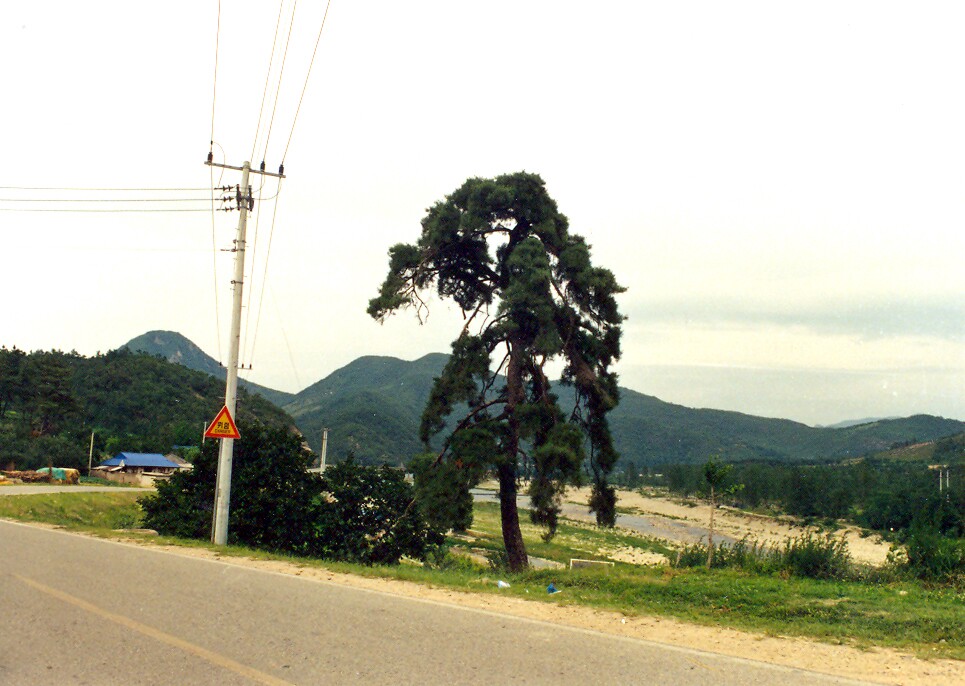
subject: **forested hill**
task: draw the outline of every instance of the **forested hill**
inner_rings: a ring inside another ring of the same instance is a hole
[[[711,455],[719,455],[726,460],[770,460],[784,462],[843,459],[886,449],[899,442],[928,441],[965,431],[965,422],[924,415],[880,421],[838,429],[816,428],[788,420],[756,417],[735,412],[682,407],[621,387],[621,402],[610,414],[611,429],[622,460],[642,466],[670,463],[703,463]],[[419,420],[434,378],[440,373],[448,357],[442,354],[431,354],[411,362],[385,357],[362,357],[301,392],[285,406],[314,449],[318,450],[322,426],[330,428],[330,447],[336,460],[350,447],[364,460],[399,462],[421,449],[418,439]],[[569,394],[564,388],[560,394],[563,403]]]
[[[827,459],[834,460],[879,452],[901,443],[932,440],[965,431],[965,422],[927,415],[876,421],[842,428],[819,428],[788,420],[757,417],[736,412],[690,408],[665,402],[629,389],[621,388],[621,402],[610,414],[610,425],[618,448],[623,456],[642,465],[669,463],[704,463],[709,455],[719,455],[727,461],[752,460],[769,460],[783,462],[795,462]]]
[[[896,444],[932,440],[965,431],[965,422],[926,415],[877,421],[843,428],[818,428],[788,420],[757,417],[736,412],[683,407],[622,387],[620,403],[609,417],[615,441],[625,463],[631,461],[640,466],[680,462],[702,463],[714,453],[728,460],[760,459],[787,462],[845,458],[884,450]],[[320,450],[322,428],[330,428],[329,457],[340,460],[351,448],[363,461],[383,461],[398,464],[422,449],[418,437],[419,420],[433,381],[445,364],[448,355],[433,353],[410,362],[388,357],[368,356],[357,359],[295,395],[281,394],[281,407],[291,415],[313,449]],[[172,332],[152,332],[126,344],[134,348],[137,340],[150,339],[164,357],[202,370],[220,366],[184,337]],[[565,402],[568,391],[559,394]]]
[[[0,466],[14,465],[22,469],[46,465],[51,458],[60,466],[86,467],[91,430],[95,432],[95,460],[122,451],[167,453],[175,445],[198,445],[205,424],[213,420],[224,401],[224,383],[210,375],[167,362],[160,358],[123,349],[87,358],[74,353],[21,351],[2,348],[0,356]],[[254,419],[271,425],[295,425],[292,417],[271,403],[239,388],[238,420]]]
[[[221,379],[226,379],[226,369],[194,343],[179,333],[168,331],[150,331],[129,341],[122,347],[137,352],[143,352],[153,355],[159,355],[170,362],[195,370],[205,372]],[[258,385],[243,379],[239,379],[239,386],[244,388],[267,399],[277,406],[282,407],[293,398],[292,394]]]
[[[447,360],[447,355],[435,353],[410,362],[390,357],[367,356],[359,358],[299,393],[284,408],[294,417],[299,428],[315,451],[320,449],[322,428],[330,428],[329,443],[332,458],[339,459],[351,449],[363,461],[397,463],[406,461],[423,449],[419,436],[420,417],[435,378],[440,373]]]

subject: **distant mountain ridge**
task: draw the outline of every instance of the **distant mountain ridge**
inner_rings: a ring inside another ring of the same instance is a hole
[[[148,332],[129,341],[121,347],[136,352],[143,352],[153,355],[159,355],[168,361],[197,371],[201,371],[224,380],[228,374],[225,367],[184,336],[176,332],[157,330]],[[292,398],[292,394],[264,387],[240,378],[238,384],[251,392],[260,395],[280,408]]]
[[[623,459],[642,466],[678,462],[699,463],[716,454],[727,460],[768,460],[784,462],[847,458],[885,450],[902,441],[929,441],[965,431],[965,422],[926,415],[876,421],[837,428],[819,428],[784,419],[763,418],[730,411],[690,408],[666,402],[627,388],[621,388],[621,402],[609,415],[615,443]],[[411,362],[377,355],[361,357],[294,395],[248,384],[248,389],[274,402],[291,415],[313,449],[320,449],[322,428],[329,428],[329,447],[331,458],[340,459],[350,450],[363,461],[399,463],[424,449],[417,437],[421,413],[434,381],[449,357],[443,353],[431,353]],[[207,371],[213,364],[224,378],[224,369],[182,335],[171,332],[149,332],[151,352],[191,368]],[[144,349],[133,345],[141,336],[126,345],[134,349]]]

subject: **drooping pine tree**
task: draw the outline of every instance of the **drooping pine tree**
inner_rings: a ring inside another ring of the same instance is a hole
[[[510,568],[517,571],[528,565],[517,512],[517,482],[523,461],[531,466],[532,520],[546,528],[548,538],[555,532],[565,486],[579,481],[583,464],[588,462],[592,481],[591,507],[600,525],[614,525],[616,495],[607,478],[617,459],[605,415],[618,403],[617,377],[610,367],[620,356],[621,321],[615,297],[624,290],[609,270],[592,266],[589,246],[581,236],[568,232],[568,223],[538,175],[522,172],[489,179],[473,178],[427,211],[418,242],[391,247],[389,271],[377,297],[369,302],[368,313],[380,322],[397,310],[413,306],[421,317],[427,307],[425,295],[434,289],[441,298],[454,300],[464,315],[466,324],[453,343],[451,358],[434,386],[422,418],[421,437],[426,443],[446,429],[449,416],[458,408],[467,410],[447,438],[437,460],[468,469],[493,468],[498,476],[503,538]],[[544,370],[554,360],[562,360],[564,393],[572,398],[565,411]]]

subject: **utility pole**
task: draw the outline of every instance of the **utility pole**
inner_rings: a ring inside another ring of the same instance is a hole
[[[90,477],[90,474],[92,466],[92,459],[94,439],[94,432],[92,429],[91,435],[89,453],[87,476]]]
[[[213,155],[209,153],[206,165],[242,171],[242,180],[237,189],[236,199],[239,218],[234,249],[235,256],[231,326],[225,396],[225,405],[231,417],[235,418],[240,344],[241,317],[245,259],[247,213],[253,208],[254,200],[249,183],[249,175],[253,173],[285,179],[281,165],[277,174],[265,172],[263,162],[260,170],[252,171],[248,160],[240,167],[213,163]],[[226,545],[227,539],[234,438],[222,438],[219,455],[211,542],[216,545]]]
[[[329,429],[327,428],[323,428],[322,441],[320,457],[320,472],[324,472],[325,468],[326,468],[328,436]]]

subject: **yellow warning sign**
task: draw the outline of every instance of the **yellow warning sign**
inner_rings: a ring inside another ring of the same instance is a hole
[[[225,439],[223,438],[239,439],[240,435],[227,407],[224,406],[213,421],[208,427],[204,434],[206,438]]]

